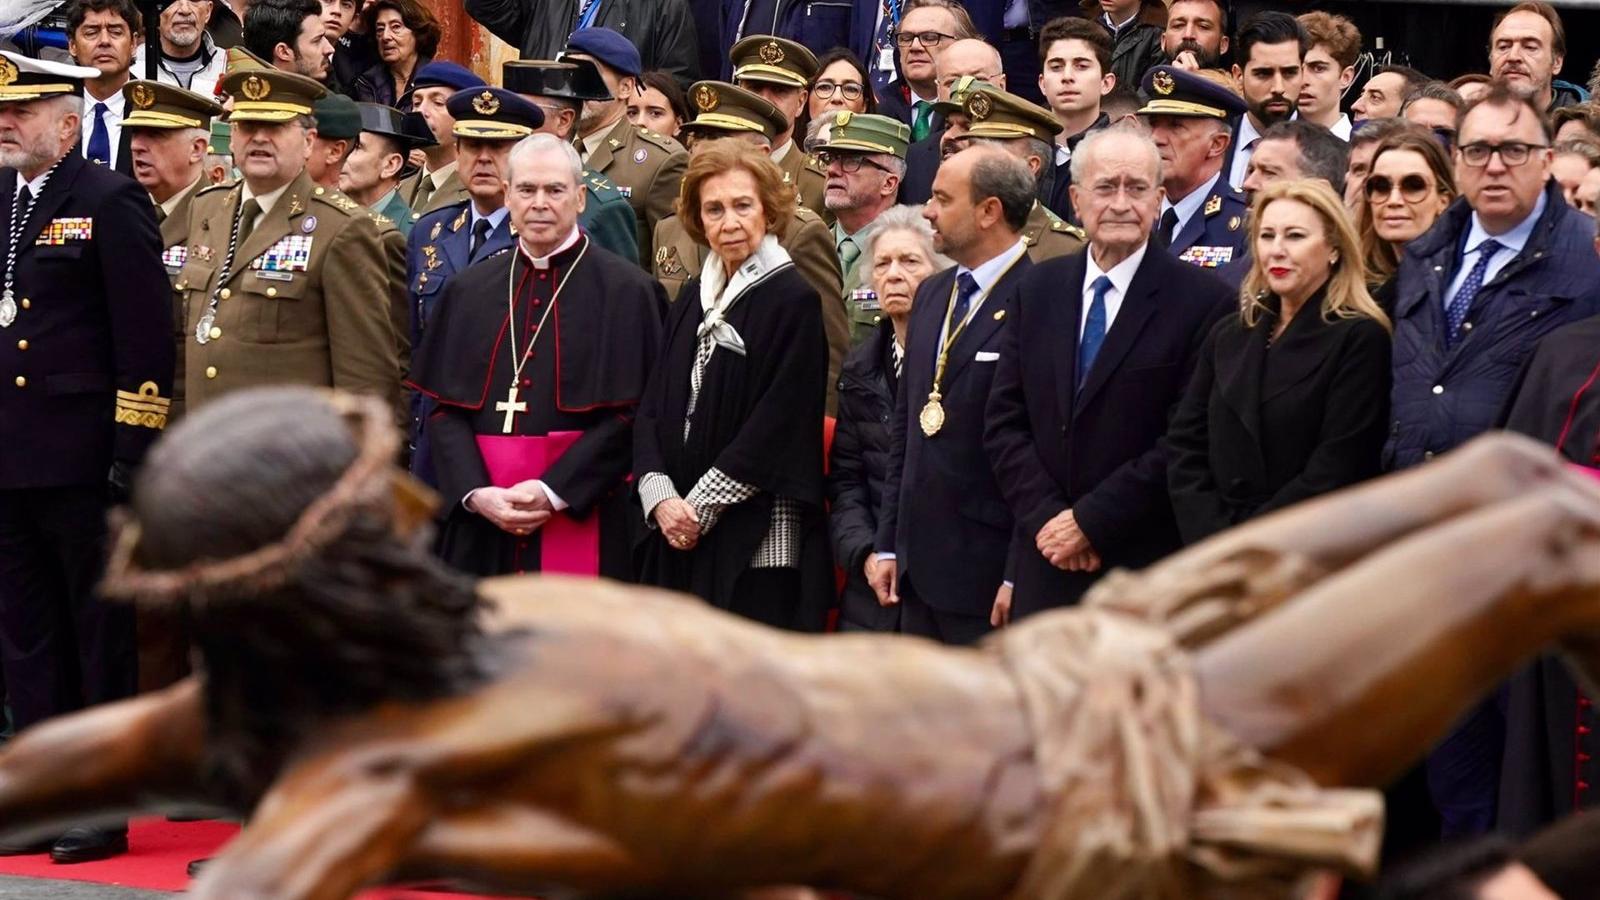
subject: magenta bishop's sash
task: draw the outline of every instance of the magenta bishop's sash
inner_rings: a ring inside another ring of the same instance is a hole
[[[541,478],[548,469],[581,436],[582,432],[566,431],[540,436],[477,435],[477,444],[493,486],[508,488],[524,481]],[[564,512],[557,512],[539,528],[541,571],[546,573],[597,576],[599,571],[599,534],[598,511],[579,521]]]

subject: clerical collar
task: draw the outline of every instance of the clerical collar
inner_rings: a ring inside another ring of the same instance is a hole
[[[550,268],[552,259],[575,246],[581,235],[580,231],[575,224],[573,229],[563,242],[547,256],[541,257],[532,256],[523,242],[519,238],[518,243],[519,252],[530,262],[534,269],[544,270]]]

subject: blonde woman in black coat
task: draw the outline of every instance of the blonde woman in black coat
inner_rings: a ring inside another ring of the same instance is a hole
[[[1324,181],[1300,180],[1275,184],[1257,193],[1249,222],[1254,262],[1242,285],[1240,314],[1223,319],[1213,328],[1169,431],[1169,491],[1184,542],[1193,543],[1252,517],[1376,476],[1387,425],[1390,385],[1390,322],[1369,294],[1360,242],[1340,200]]]

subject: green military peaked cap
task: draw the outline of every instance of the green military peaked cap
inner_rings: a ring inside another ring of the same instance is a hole
[[[964,107],[970,122],[967,133],[969,137],[1000,139],[1035,138],[1050,144],[1063,128],[1052,111],[1004,91],[980,90],[971,93],[966,97]]]
[[[877,153],[890,154],[905,159],[911,130],[906,123],[887,116],[872,114],[859,114],[848,111],[838,111],[830,114],[831,129],[828,141],[819,149],[836,152]]]

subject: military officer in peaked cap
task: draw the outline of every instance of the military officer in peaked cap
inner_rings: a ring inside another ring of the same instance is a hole
[[[648,266],[651,251],[650,238],[658,222],[672,214],[687,163],[687,152],[675,139],[635,126],[626,117],[626,98],[639,90],[643,69],[638,49],[625,37],[609,28],[583,28],[572,33],[560,58],[564,61],[588,60],[596,65],[609,93],[606,99],[588,99],[576,126],[578,148],[586,168],[605,177],[619,188],[636,212],[641,262]]]
[[[1245,223],[1249,202],[1242,192],[1231,187],[1223,171],[1230,154],[1231,122],[1247,110],[1241,96],[1201,75],[1171,66],[1156,66],[1143,77],[1142,92],[1150,100],[1137,112],[1149,126],[1162,160],[1162,177],[1166,195],[1152,239],[1183,261],[1206,268],[1219,268],[1245,256]]]
[[[313,105],[327,90],[313,79],[277,70],[245,70],[225,76],[222,87],[232,98],[231,147],[241,178],[237,184],[203,189],[194,200],[186,262],[177,279],[186,305],[186,404],[192,409],[237,389],[273,384],[302,384],[333,387],[398,401],[400,371],[391,308],[405,299],[384,293],[403,290],[403,273],[393,266],[381,240],[379,216],[339,192],[315,185],[304,167],[314,125]]]
[[[212,99],[164,82],[136,80],[123,87],[128,111],[122,127],[128,132],[133,176],[149,194],[155,206],[163,247],[162,261],[173,286],[187,259],[190,213],[195,196],[209,185],[203,174],[209,146],[211,118],[222,114],[222,106]],[[182,291],[172,291],[175,362],[170,420],[174,420],[182,413],[183,399],[185,316]]]
[[[98,77],[96,69],[43,61],[6,51],[0,54],[0,166],[0,376],[0,660],[13,721],[19,731],[61,713],[132,695],[137,685],[132,607],[102,604],[94,592],[106,551],[108,504],[125,500],[131,474],[169,419],[173,360],[171,287],[161,265],[161,244],[154,207],[144,189],[127,176],[88,163],[79,151],[84,79]],[[127,851],[126,827],[73,827],[36,844],[4,844],[0,853],[49,852],[57,862],[83,862]]]
[[[799,205],[792,220],[775,234],[804,278],[816,289],[822,302],[823,323],[830,351],[830,372],[827,405],[829,415],[833,413],[838,372],[850,340],[849,320],[839,299],[843,296],[842,273],[831,230],[816,212]],[[743,139],[769,151],[772,139],[787,129],[787,118],[764,98],[726,82],[704,81],[692,85],[689,94],[691,108],[697,111],[694,119],[683,126],[681,133],[687,134],[692,147],[719,138]],[[691,240],[677,215],[664,220],[656,229],[653,273],[667,290],[669,298],[675,301],[686,279],[700,273],[710,249]]]
[[[801,117],[807,107],[808,87],[818,74],[818,60],[810,50],[796,42],[768,35],[752,35],[734,44],[729,53],[733,68],[733,83],[759,95],[771,103],[788,118],[789,126],[773,140],[772,157],[784,173],[786,182],[795,185],[801,204],[832,222],[832,218],[825,208],[826,168],[813,156],[805,152],[796,136],[805,137]]]
[[[988,141],[1002,147],[1027,163],[1035,178],[1037,197],[1048,198],[1054,173],[1054,137],[1062,127],[1051,111],[1013,94],[980,83],[965,96],[964,109],[967,122],[964,138],[967,142]],[[1021,236],[1034,263],[1080,251],[1086,243],[1083,230],[1061,220],[1037,198]]]
[[[852,344],[859,344],[874,335],[883,317],[876,292],[862,288],[870,261],[861,258],[865,235],[880,215],[895,204],[899,178],[904,176],[910,129],[906,123],[887,116],[839,111],[830,113],[829,139],[818,149],[830,172],[829,181],[835,187],[833,235],[844,273],[844,305],[851,322]]]
[[[544,111],[544,123],[538,130],[568,141],[572,139],[586,101],[611,97],[595,63],[585,60],[559,61],[507,61],[502,68],[502,82],[506,88],[528,99]],[[578,224],[595,243],[620,256],[637,259],[648,249],[648,235],[641,237],[634,208],[618,186],[586,166],[581,174],[586,193],[585,206],[579,215]]]

